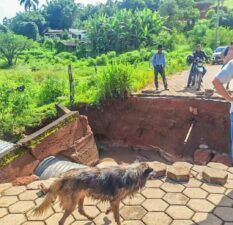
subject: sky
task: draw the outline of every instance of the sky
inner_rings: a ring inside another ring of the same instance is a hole
[[[19,4],[19,0],[0,0],[0,23],[1,23],[4,17],[11,18],[15,16],[17,12],[24,11],[24,8]],[[74,0],[78,3],[89,4],[94,4],[102,2],[106,2],[106,0]],[[45,4],[46,0],[40,0],[40,5]]]

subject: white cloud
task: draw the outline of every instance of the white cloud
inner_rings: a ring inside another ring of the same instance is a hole
[[[4,17],[11,18],[15,16],[17,12],[23,11],[25,9],[19,4],[19,0],[0,0],[0,23],[1,23]],[[77,3],[90,4],[95,4],[101,2],[106,2],[106,0],[76,0]],[[40,5],[45,4],[46,2],[46,0],[40,0]]]

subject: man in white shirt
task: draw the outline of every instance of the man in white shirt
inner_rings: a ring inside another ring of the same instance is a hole
[[[233,79],[233,60],[232,60],[228,62],[224,67],[217,75],[213,81],[213,84],[218,94],[222,96],[225,100],[231,103],[230,115],[231,121],[231,157],[233,160],[233,96],[228,92],[224,86],[224,84],[228,83],[229,82]]]

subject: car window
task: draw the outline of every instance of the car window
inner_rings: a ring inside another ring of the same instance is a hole
[[[215,52],[223,52],[225,48],[226,47],[220,47],[216,49]]]

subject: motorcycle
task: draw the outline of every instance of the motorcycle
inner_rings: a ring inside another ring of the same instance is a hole
[[[194,86],[198,92],[200,90],[201,84],[203,80],[202,77],[203,79],[204,73],[204,64],[202,59],[198,58],[195,61],[194,59],[193,66],[193,75],[192,86]]]

